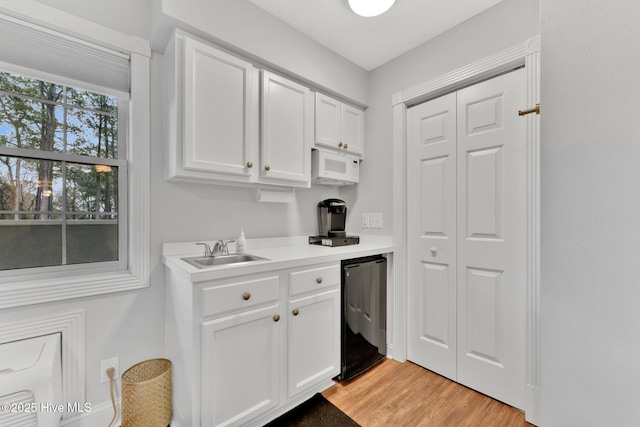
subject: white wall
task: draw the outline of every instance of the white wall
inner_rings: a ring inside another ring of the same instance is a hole
[[[576,0],[542,1],[541,172],[541,190],[542,274],[541,278],[542,426],[640,426],[640,408],[638,404],[640,376],[640,129],[638,125],[638,102],[640,95],[638,48],[640,44],[640,5],[634,1],[617,0],[608,2]]]
[[[365,122],[366,146],[365,159],[361,166],[361,181],[356,188],[341,189],[340,195],[351,209],[347,230],[360,231],[360,217],[362,212],[382,212],[384,229],[366,231],[386,235],[392,234],[392,160],[393,156],[392,137],[392,95],[522,42],[528,38],[539,33],[539,0],[505,0],[494,7],[380,67],[372,71],[369,80],[369,94],[370,106],[366,111]]]
[[[127,34],[137,36],[149,41],[152,33],[152,23],[148,12],[151,6],[151,0],[116,0],[102,1],[80,0],[34,0],[40,3],[44,4],[83,18],[93,22]]]
[[[301,80],[310,82],[328,92],[338,94],[351,101],[366,106],[368,102],[367,82],[369,73],[264,11],[247,0],[152,0],[161,2],[162,12],[169,17],[182,22],[181,26],[189,26],[195,30],[203,31],[208,38],[219,41],[243,52],[260,58],[262,62],[283,70]],[[165,40],[168,36],[163,24],[155,38]],[[170,20],[168,24],[176,24]]]

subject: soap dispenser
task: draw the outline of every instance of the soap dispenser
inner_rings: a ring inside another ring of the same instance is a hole
[[[239,237],[236,240],[236,253],[239,254],[244,254],[246,250],[246,240],[245,236],[244,231],[245,230],[241,229]]]

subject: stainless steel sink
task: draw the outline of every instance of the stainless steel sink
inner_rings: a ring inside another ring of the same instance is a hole
[[[248,254],[232,254],[230,255],[222,255],[210,257],[194,257],[182,258],[182,260],[196,267],[201,268],[231,264],[239,264],[248,263],[256,261],[267,261],[270,259]]]

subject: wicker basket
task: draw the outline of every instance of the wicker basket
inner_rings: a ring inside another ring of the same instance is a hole
[[[168,359],[150,359],[132,366],[122,374],[122,427],[165,427],[170,424],[172,409],[171,363]]]

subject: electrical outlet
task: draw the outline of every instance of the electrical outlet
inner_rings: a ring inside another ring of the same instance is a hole
[[[370,223],[369,221],[370,228],[377,229],[382,229],[383,227],[383,214],[381,213],[371,213],[370,216]]]
[[[362,213],[361,222],[361,227],[362,229],[366,229],[370,227],[370,217],[368,213]]]
[[[114,368],[114,373],[113,380],[118,379],[120,376],[119,361],[119,357],[115,357],[113,358],[101,361],[101,366],[100,375],[101,383],[105,383],[109,382],[109,378],[106,373],[106,370],[111,367]]]

